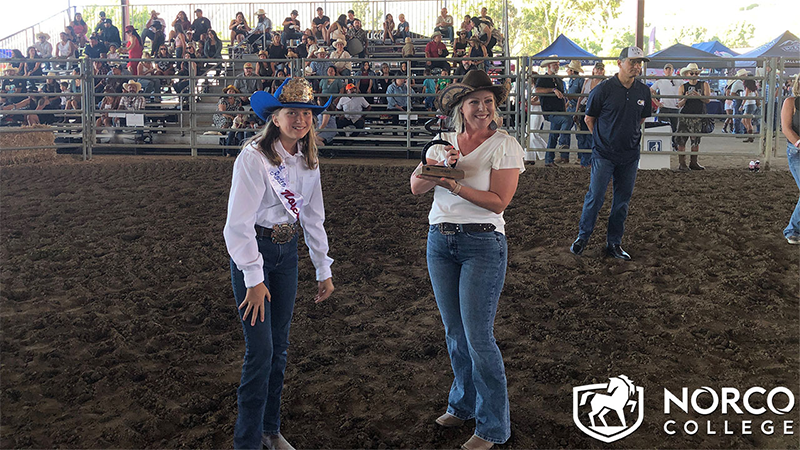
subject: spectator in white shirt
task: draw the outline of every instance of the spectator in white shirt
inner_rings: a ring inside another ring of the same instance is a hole
[[[675,115],[672,117],[664,117],[663,119],[669,122],[673,133],[677,130],[679,118],[677,115],[679,112],[678,103],[680,99],[676,98],[663,98],[663,96],[678,96],[682,83],[680,80],[666,79],[658,79],[651,87],[651,92],[658,107],[659,116],[663,114]],[[664,66],[664,77],[672,77],[674,72],[674,68],[671,63]],[[675,140],[673,136],[672,141],[672,149],[676,149]],[[663,120],[660,116],[658,120]]]
[[[346,86],[346,92],[351,95],[350,97],[341,97],[337,105],[337,109],[345,112],[344,116],[339,116],[338,121],[339,128],[353,125],[356,129],[365,129],[365,120],[362,114],[346,114],[349,113],[359,113],[365,110],[371,110],[371,106],[364,97],[356,96],[352,96],[357,94],[358,90],[357,86],[351,83]],[[352,137],[357,137],[361,133],[356,131],[351,134]],[[342,131],[340,135],[345,134]]]

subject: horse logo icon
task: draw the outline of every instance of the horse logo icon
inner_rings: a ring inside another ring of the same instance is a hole
[[[654,152],[658,152],[662,151],[661,141],[659,140],[649,140],[647,141],[648,145],[648,151]]]
[[[625,374],[614,377],[610,377],[608,383],[586,385],[573,388],[573,418],[579,429],[591,437],[606,443],[614,442],[631,434],[642,424],[644,416],[643,411],[643,388],[635,386]],[[616,414],[606,417],[609,412]]]

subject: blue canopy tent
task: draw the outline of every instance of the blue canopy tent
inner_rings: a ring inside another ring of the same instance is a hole
[[[535,55],[531,56],[531,63],[538,65],[550,55],[557,55],[557,58],[562,61],[562,65],[568,64],[569,60],[580,60],[582,65],[592,65],[598,60],[586,58],[596,58],[596,56],[587,51],[562,34],[560,34],[551,45]]]
[[[672,46],[649,55],[647,56],[652,60],[647,66],[654,69],[659,69],[668,63],[672,64],[677,71],[681,68],[692,62],[697,63],[699,67],[714,69],[721,69],[735,66],[734,62],[727,58],[723,58],[711,53],[695,48],[678,43]]]
[[[718,56],[725,57],[733,57],[738,55],[738,53],[732,50],[718,41],[717,39],[713,41],[704,42],[693,44],[692,43],[692,47]]]
[[[787,31],[774,39],[748,52],[740,55],[735,58],[747,58],[772,57],[786,58],[785,67],[796,67],[800,66],[800,39],[789,31]],[[736,67],[754,67],[757,63],[754,61],[736,61]]]

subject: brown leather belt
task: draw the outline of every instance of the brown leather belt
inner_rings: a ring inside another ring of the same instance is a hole
[[[463,224],[441,223],[436,225],[442,235],[452,235],[458,232],[470,232],[474,233],[481,232],[493,232],[497,228],[492,224]]]
[[[268,228],[257,225],[255,225],[256,236],[261,237],[269,237],[273,243],[281,245],[289,242],[298,234],[299,228],[299,224],[297,222],[289,224],[278,224],[273,226],[273,228]]]

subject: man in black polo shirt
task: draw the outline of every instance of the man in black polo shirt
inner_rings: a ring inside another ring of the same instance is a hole
[[[103,43],[99,42],[98,38],[96,34],[92,34],[89,39],[89,44],[87,44],[84,50],[84,53],[88,58],[93,59],[105,58],[108,51],[106,47]]]
[[[284,47],[288,47],[288,40],[300,39],[303,33],[300,27],[300,23],[298,19],[298,10],[292,10],[289,17],[285,18],[283,22],[284,29],[281,35],[281,43]]]
[[[620,246],[636,177],[640,154],[641,124],[652,112],[650,89],[634,77],[641,75],[643,61],[649,61],[639,47],[627,47],[619,54],[619,73],[598,85],[589,95],[585,121],[593,136],[592,168],[589,189],[585,197],[579,228],[579,234],[569,250],[576,255],[582,254],[592,233],[600,210],[602,206],[609,181],[613,180],[613,199],[608,223],[606,252],[610,256],[627,261],[632,258]]]
[[[207,33],[212,27],[211,23],[209,19],[203,16],[203,13],[201,9],[196,9],[195,11],[196,19],[192,23],[191,27],[192,31],[192,40],[198,43],[201,39],[201,36]]]

